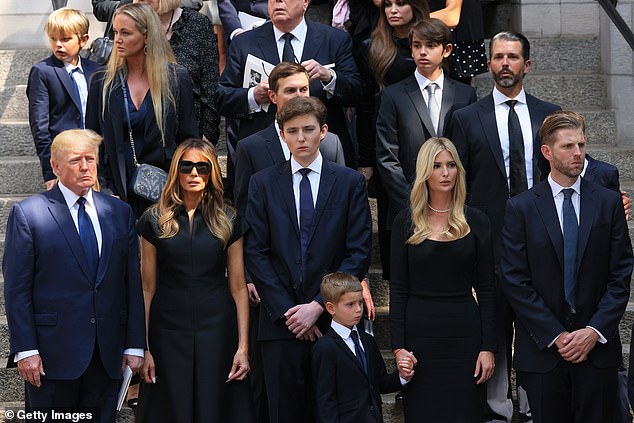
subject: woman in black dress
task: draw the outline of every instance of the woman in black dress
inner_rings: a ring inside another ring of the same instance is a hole
[[[417,158],[416,178],[412,188],[410,209],[402,211],[395,219],[392,231],[392,277],[390,285],[390,324],[392,344],[396,361],[412,352],[418,361],[415,374],[403,391],[405,416],[408,422],[482,422],[479,386],[490,378],[494,371],[495,320],[494,265],[489,221],[482,212],[464,205],[466,194],[465,173],[453,144],[447,138],[431,138],[423,144]],[[472,287],[476,291],[477,303],[472,294]]]
[[[253,421],[250,388],[246,378],[248,370],[248,297],[244,274],[242,234],[234,211],[223,204],[223,189],[217,157],[211,144],[203,140],[189,139],[182,143],[175,152],[160,202],[146,211],[136,225],[141,238],[141,270],[148,328],[148,348],[141,373],[146,383],[142,387],[136,421],[144,422],[223,423],[227,422],[246,423]]]

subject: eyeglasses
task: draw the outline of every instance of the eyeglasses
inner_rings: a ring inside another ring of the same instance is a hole
[[[195,167],[198,174],[201,175],[210,175],[212,167],[211,163],[207,162],[199,162],[185,161],[181,160],[178,164],[178,172],[184,174],[190,174]]]

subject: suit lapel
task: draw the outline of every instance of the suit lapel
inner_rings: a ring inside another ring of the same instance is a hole
[[[88,281],[92,281],[92,276],[90,276],[86,258],[77,229],[74,223],[65,200],[57,184],[48,194],[49,202],[49,211],[56,222],[63,236],[66,240],[78,263]]]
[[[301,59],[302,62],[307,60],[314,59],[317,57],[320,47],[321,49],[323,35],[322,31],[315,30],[314,24],[306,18],[307,30],[306,37],[306,41],[310,40],[310,42],[306,42],[305,41]],[[322,63],[325,66],[331,63]],[[337,66],[336,62],[334,65]]]
[[[275,164],[284,162],[286,159],[283,152],[282,147],[279,140],[279,136],[276,132],[275,126],[276,125],[272,124],[265,139],[265,146],[270,156],[272,163],[276,163]]]
[[[495,115],[495,109],[492,95],[489,95],[482,100],[478,113],[483,130],[495,161],[502,175],[507,176],[497,127],[497,123]]]
[[[438,125],[438,134],[444,134],[445,126],[447,122],[449,113],[453,104],[456,93],[456,85],[450,78],[446,77],[444,79],[444,86],[442,92],[442,101]]]
[[[113,213],[109,204],[102,200],[101,196],[97,193],[93,191],[93,199],[97,213],[101,229],[102,242],[100,258],[99,260],[95,285],[98,286],[104,278],[110,258],[113,242],[113,232],[109,230],[104,230],[104,229],[109,221],[108,217]]]
[[[293,177],[291,170],[290,161],[286,161],[283,165],[278,167],[278,181],[277,185],[281,192],[281,195],[286,205],[288,215],[299,241],[300,237],[299,225],[297,217],[297,211],[296,207],[292,181]]]
[[[309,246],[315,231],[315,230],[319,223],[319,221],[327,204],[333,187],[336,181],[336,176],[334,171],[329,165],[327,160],[323,159],[322,164],[322,172],[320,178],[319,188],[315,208],[313,219],[308,238],[308,244]]]
[[[563,237],[560,224],[550,186],[547,181],[543,181],[535,187],[534,193],[535,197],[534,201],[553,245],[560,265],[562,270],[564,268],[563,247]]]
[[[422,123],[430,134],[435,137],[437,136],[430,117],[426,104],[422,95],[420,87],[414,75],[412,73],[405,81],[405,89]]]
[[[541,180],[541,172],[539,166],[539,159],[542,155],[541,150],[541,141],[539,135],[539,131],[543,122],[543,118],[542,114],[537,112],[538,106],[538,100],[526,93],[527,105],[531,122],[531,127],[533,143],[533,182]]]
[[[581,183],[581,194],[580,199],[579,222],[578,243],[577,252],[577,261],[576,266],[578,270],[586,247],[589,239],[590,233],[594,220],[596,212],[596,207],[594,206],[599,200],[595,198],[595,187],[582,178]]]
[[[277,48],[277,43],[274,36],[273,27],[271,22],[266,22],[268,23],[263,24],[264,33],[262,37],[259,38],[258,44],[263,57],[258,57],[274,65],[280,63],[280,59],[279,54]]]
[[[65,89],[68,93],[78,111],[81,112],[81,107],[80,100],[78,97],[77,92],[73,83],[70,76],[62,64],[56,67],[55,66],[55,71],[60,81]]]
[[[365,372],[360,361],[356,356],[351,350],[345,342],[334,330],[335,329],[330,328],[327,333],[334,339],[335,343],[343,352],[350,360],[352,360],[355,365],[359,370],[363,374],[367,377],[368,376]],[[366,364],[367,362],[367,352],[366,355]],[[362,340],[364,346],[366,345]],[[369,362],[368,367],[369,369]]]

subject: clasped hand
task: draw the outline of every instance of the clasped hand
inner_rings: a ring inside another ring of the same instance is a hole
[[[594,347],[599,338],[598,334],[592,328],[583,328],[572,332],[565,331],[559,336],[555,342],[555,344],[561,357],[568,361],[576,364],[585,361],[587,358],[589,353]]]
[[[315,341],[323,335],[315,324],[323,312],[323,309],[321,305],[314,300],[310,303],[300,304],[290,308],[284,315],[286,319],[286,327],[299,339],[304,340]]]

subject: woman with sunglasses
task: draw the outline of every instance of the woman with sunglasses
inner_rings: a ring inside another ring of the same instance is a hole
[[[137,412],[137,422],[206,422],[253,422],[250,387],[246,378],[249,370],[248,353],[248,324],[249,308],[243,261],[243,241],[239,222],[234,211],[223,203],[223,188],[217,156],[211,143],[198,139],[187,139],[176,149],[160,202],[147,210],[138,221],[137,230],[141,238],[141,271],[148,329],[148,348],[141,374],[144,380]]]

